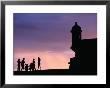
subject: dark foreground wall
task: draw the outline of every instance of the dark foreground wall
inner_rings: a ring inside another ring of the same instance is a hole
[[[77,52],[78,56],[74,58],[70,58],[70,71],[73,73],[81,74],[81,75],[85,74],[90,75],[96,75],[97,73],[97,39],[83,39],[85,40],[81,40],[79,47],[79,50]]]

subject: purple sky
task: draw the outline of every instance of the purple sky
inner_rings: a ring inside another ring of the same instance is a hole
[[[53,52],[53,50],[56,54],[60,52],[67,51],[67,53],[70,49],[71,43],[71,35],[70,31],[72,27],[74,24],[74,22],[78,22],[78,23],[81,27],[83,32],[82,33],[82,38],[85,39],[96,38],[97,36],[97,14],[95,13],[14,13],[14,64],[16,64],[15,58],[18,58],[18,55],[20,56],[19,57],[23,57],[23,53],[28,53],[28,55],[37,52],[42,52],[46,51]],[[20,55],[21,52],[22,55]],[[32,56],[35,57],[35,55]],[[49,55],[51,55],[50,53]],[[46,66],[48,66],[47,64]]]

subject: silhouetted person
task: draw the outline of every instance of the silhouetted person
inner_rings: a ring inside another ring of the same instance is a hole
[[[41,63],[40,65],[41,60],[39,56],[38,58],[38,71],[40,69],[41,71]]]
[[[72,44],[71,48],[72,50],[76,50],[77,47],[78,49],[79,42],[80,44],[81,36],[81,32],[82,32],[81,28],[77,23],[76,21],[74,26],[73,26],[71,31],[72,35]]]
[[[35,59],[33,59],[33,64],[32,71],[35,71]]]
[[[23,58],[23,60],[21,62],[21,72],[24,68],[25,62],[25,58]]]
[[[28,71],[28,66],[29,68],[28,64],[25,64],[25,71]]]
[[[34,58],[32,63],[30,63],[30,67],[29,70],[31,71],[35,71],[36,70],[35,65],[35,60]]]
[[[21,64],[20,59],[18,59],[17,64],[17,68],[18,66],[17,71],[20,71],[20,62]]]

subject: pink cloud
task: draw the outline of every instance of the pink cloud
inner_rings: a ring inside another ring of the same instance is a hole
[[[28,64],[32,62],[33,58],[35,59],[36,63],[36,69],[37,67],[37,58],[40,57],[41,59],[41,64],[42,70],[47,69],[68,69],[69,68],[69,64],[68,63],[71,57],[74,57],[74,52],[70,50],[66,51],[62,51],[58,52],[52,51],[44,51],[40,52],[42,51],[38,52],[40,51],[34,52],[19,52],[18,54],[18,52],[14,54],[14,71],[17,67],[17,62],[16,62],[19,57],[21,59],[25,57],[26,59],[25,60],[27,64],[28,62]]]

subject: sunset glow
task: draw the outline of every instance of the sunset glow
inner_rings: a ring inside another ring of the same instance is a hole
[[[75,56],[75,53],[70,49],[71,45],[71,35],[70,31],[76,20],[81,27],[83,32],[82,33],[82,38],[85,39],[96,38],[97,36],[97,14],[95,13],[54,13],[15,13],[14,16],[14,70],[16,70],[17,66],[17,60],[19,57],[22,61],[22,58],[26,58],[26,63],[28,64],[32,62],[33,58],[35,59],[36,63],[36,69],[37,67],[37,58],[40,57],[41,59],[41,64],[42,70],[47,69],[67,69],[69,68],[69,64],[68,63],[70,60],[70,58]]]

